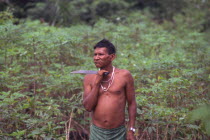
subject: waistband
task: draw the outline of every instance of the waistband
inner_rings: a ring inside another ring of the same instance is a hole
[[[125,125],[122,125],[116,128],[114,128],[108,129],[99,127],[93,124],[92,123],[92,127],[99,130],[106,131],[114,131],[122,129],[126,128],[125,127]]]

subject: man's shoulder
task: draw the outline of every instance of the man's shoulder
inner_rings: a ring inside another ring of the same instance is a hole
[[[94,79],[92,78],[96,75],[94,74],[86,74],[84,78],[84,79],[88,80],[89,79]]]
[[[126,75],[131,75],[130,71],[125,69],[118,69],[117,72],[118,73],[121,75],[125,76]]]
[[[133,81],[133,77],[130,71],[126,69],[118,69],[118,70],[120,77],[124,77],[122,78],[126,79],[127,82],[129,82]]]

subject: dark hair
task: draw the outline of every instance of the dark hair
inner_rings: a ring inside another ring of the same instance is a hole
[[[108,54],[115,54],[116,52],[115,46],[108,40],[106,39],[104,39],[100,41],[94,46],[94,50],[97,48],[105,48],[103,47],[107,48],[108,52]]]

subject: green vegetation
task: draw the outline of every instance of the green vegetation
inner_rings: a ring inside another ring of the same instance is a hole
[[[86,139],[88,133],[90,121],[89,115],[84,109],[82,105],[82,85],[83,75],[70,74],[71,71],[82,69],[95,69],[93,62],[92,64],[93,49],[92,47],[95,43],[104,38],[110,39],[116,46],[118,51],[114,65],[117,67],[130,70],[135,80],[136,94],[138,108],[138,112],[136,126],[138,130],[136,134],[136,139],[209,139],[210,133],[210,92],[209,88],[210,78],[210,47],[208,19],[204,20],[207,14],[206,10],[189,8],[184,10],[184,15],[176,11],[172,17],[173,21],[166,15],[154,15],[149,9],[129,11],[129,6],[139,5],[135,2],[128,6],[128,0],[121,4],[125,6],[129,12],[125,18],[118,17],[117,13],[110,18],[98,16],[91,25],[75,23],[68,27],[49,26],[48,23],[28,20],[24,22],[15,19],[10,13],[5,11],[0,13],[0,114],[0,139],[48,139],[52,138],[57,139]],[[161,24],[157,22],[155,17],[161,18]]]

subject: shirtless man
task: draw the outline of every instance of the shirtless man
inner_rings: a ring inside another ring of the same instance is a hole
[[[131,74],[128,70],[119,69],[112,66],[112,62],[116,57],[115,53],[116,53],[114,45],[106,39],[103,39],[94,46],[94,55],[93,59],[96,67],[100,69],[97,74],[90,74],[85,76],[84,81],[84,88],[83,105],[87,111],[91,112],[92,120],[92,124],[90,128],[90,140],[125,140],[127,136],[127,140],[135,140],[134,134],[135,130],[134,125],[135,127],[136,109],[136,104],[134,86],[134,81]],[[127,134],[126,136],[125,119],[125,111],[126,101],[128,105],[129,120],[127,130]],[[105,75],[106,72],[109,72],[109,74]]]

